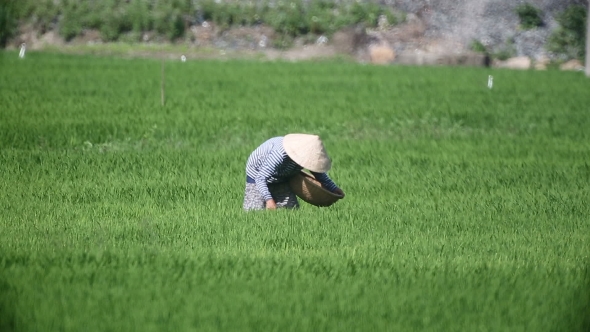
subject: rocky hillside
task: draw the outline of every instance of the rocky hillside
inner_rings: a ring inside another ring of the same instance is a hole
[[[575,0],[536,0],[511,2],[503,0],[458,0],[450,1],[410,0],[392,0],[393,5],[409,14],[405,23],[395,27],[369,32],[378,40],[377,44],[393,49],[396,62],[420,64],[481,64],[486,65],[491,63],[501,66],[529,68],[536,62],[543,68],[551,61],[564,62],[574,57],[550,51],[547,43],[552,33],[559,29],[558,17],[571,6],[587,6],[587,1]],[[522,28],[522,18],[517,13],[519,7],[526,4],[537,10],[540,20],[537,27]],[[486,52],[492,59],[473,55],[472,50]],[[580,62],[575,61],[569,65],[574,69],[580,69]]]
[[[558,27],[556,16],[570,6],[575,5],[587,6],[587,1],[577,0],[529,0],[525,2],[541,10],[542,26],[524,31],[520,26],[519,16],[515,13],[517,6],[522,5],[525,1],[488,0],[453,0],[441,1],[419,0],[396,0],[395,5],[406,12],[414,14],[424,24],[423,39],[425,43],[421,45],[426,48],[433,47],[444,52],[451,52],[468,48],[469,44],[475,40],[490,48],[492,52],[502,50],[507,44],[514,43],[516,55],[537,58],[544,56],[549,56],[543,46],[552,31]],[[402,49],[407,46],[401,44],[395,47]],[[444,43],[431,43],[437,40],[444,40]]]

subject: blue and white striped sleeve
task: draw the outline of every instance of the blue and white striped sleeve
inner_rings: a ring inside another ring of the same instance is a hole
[[[330,178],[327,174],[328,173],[321,173],[311,172],[314,177],[331,192],[335,191],[338,187]]]
[[[257,188],[265,201],[272,199],[272,196],[268,188],[267,181],[275,172],[279,168],[283,162],[283,157],[279,151],[271,151],[266,157],[263,161],[255,178],[255,181]]]

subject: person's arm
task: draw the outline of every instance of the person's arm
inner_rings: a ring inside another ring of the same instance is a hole
[[[263,176],[257,176],[255,179],[255,183],[258,190],[261,194],[266,203],[266,208],[268,209],[272,209],[276,208],[276,204],[268,188],[267,182],[267,178]]]
[[[256,186],[261,195],[265,201],[267,209],[276,209],[276,203],[273,198],[268,188],[267,180],[268,180],[280,165],[282,161],[282,157],[276,153],[270,153],[265,159],[262,164],[255,179]]]
[[[312,175],[328,190],[335,193],[339,194],[343,196],[345,195],[343,191],[333,182],[327,174],[328,173],[321,173],[311,172]]]

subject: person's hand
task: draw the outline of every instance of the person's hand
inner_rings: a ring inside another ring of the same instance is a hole
[[[340,188],[336,188],[334,191],[334,193],[342,196],[343,199],[345,195],[345,194]]]
[[[275,210],[277,207],[275,202],[274,199],[270,199],[266,201],[266,209],[269,210]]]

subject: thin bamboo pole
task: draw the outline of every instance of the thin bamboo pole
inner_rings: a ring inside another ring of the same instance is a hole
[[[586,42],[585,66],[585,70],[586,76],[590,77],[590,1],[588,1],[587,21]]]
[[[161,62],[161,106],[164,106],[165,104],[165,68],[164,59],[162,59]]]

